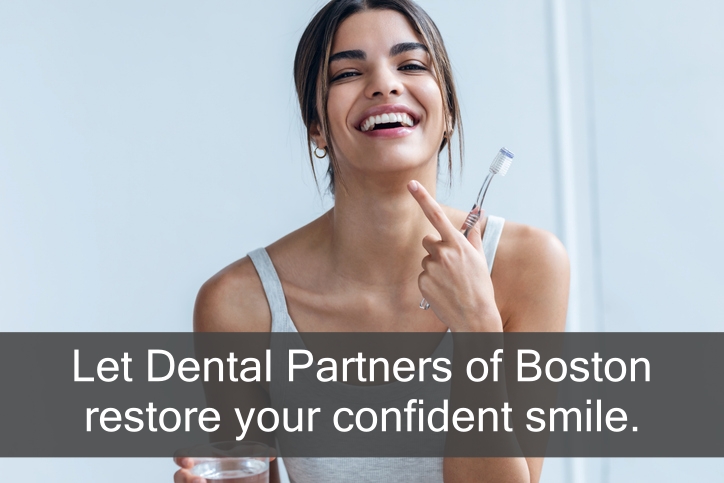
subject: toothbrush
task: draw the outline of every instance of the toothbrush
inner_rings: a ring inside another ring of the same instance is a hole
[[[514,154],[503,146],[497,154],[490,166],[489,171],[477,196],[476,201],[468,215],[460,231],[467,238],[469,232],[479,219],[483,202],[492,178],[497,174],[504,177],[511,165]],[[423,297],[419,307],[424,310],[429,310],[430,304]]]

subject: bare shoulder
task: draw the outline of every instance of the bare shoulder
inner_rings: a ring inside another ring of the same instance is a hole
[[[197,296],[194,311],[194,330],[201,332],[268,332],[271,328],[271,315],[262,285],[251,259],[247,256],[233,263],[220,271],[203,284]]]
[[[568,272],[568,258],[565,248],[558,238],[552,233],[542,229],[514,222],[506,221],[504,227],[496,256],[496,264],[499,262],[516,271],[521,271],[528,275],[533,275],[540,272],[561,271]]]
[[[505,331],[560,331],[564,329],[568,298],[569,282],[569,262],[565,248],[555,235],[547,231],[522,224],[506,221],[496,255],[493,279],[496,285],[496,294],[500,295],[499,304],[506,326]]]
[[[241,331],[246,332],[269,332],[271,328],[271,313],[261,281],[251,259],[247,256],[231,264],[220,271],[203,284],[198,294],[194,311],[194,331],[223,332]],[[317,219],[285,236],[265,248],[272,259],[276,271],[281,275],[295,269],[298,260],[307,260],[310,246],[315,246],[322,236],[320,227],[328,216],[329,212]]]

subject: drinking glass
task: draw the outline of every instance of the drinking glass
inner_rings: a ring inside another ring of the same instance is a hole
[[[208,483],[269,483],[269,447],[263,443],[253,442],[219,442],[192,448],[189,453],[195,464],[190,471],[193,475],[205,478]]]

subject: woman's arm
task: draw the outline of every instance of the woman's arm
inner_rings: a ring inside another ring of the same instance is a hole
[[[562,332],[565,327],[568,300],[569,280],[569,263],[565,248],[555,236],[545,231],[518,224],[506,222],[496,257],[495,274],[496,299],[503,315],[503,327],[505,332]],[[469,482],[539,482],[543,464],[543,458],[445,458],[444,483]]]
[[[202,286],[196,299],[193,322],[195,332],[256,332],[269,333],[271,329],[271,316],[261,283],[249,258],[245,257],[219,272]],[[244,393],[229,394],[228,386],[218,392],[225,397],[214,398],[215,390],[207,390],[207,402],[210,407],[214,407],[222,413],[230,413],[233,419],[233,406],[239,407],[242,400],[250,407],[266,407],[268,403],[268,389],[257,384],[249,384],[245,385],[235,384]],[[189,458],[176,461],[183,468],[174,475],[175,483],[191,483],[193,477],[186,469],[193,465]],[[277,461],[270,461],[270,483],[280,482]],[[213,434],[213,440],[235,440],[235,434]]]
[[[495,287],[489,274],[477,224],[466,239],[446,217],[441,207],[419,182],[411,181],[408,188],[440,236],[425,236],[422,244],[429,254],[422,261],[424,271],[419,278],[419,287],[440,320],[454,332],[550,332],[564,330],[568,301],[569,273],[568,257],[563,246],[551,233],[512,223],[506,223],[496,256]],[[444,477],[446,483],[479,482],[538,482],[542,468],[543,458],[445,458]],[[503,385],[498,385],[487,397],[492,404],[501,404],[509,399],[509,394]],[[473,350],[461,339],[461,347],[456,344],[455,351],[463,353],[462,361],[468,360],[465,355],[467,350]],[[513,432],[506,444],[519,446]],[[457,443],[466,440],[462,435]]]

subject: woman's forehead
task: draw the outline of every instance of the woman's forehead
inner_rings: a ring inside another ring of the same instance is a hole
[[[341,23],[335,34],[332,45],[332,54],[342,51],[351,50],[361,50],[371,52],[379,48],[386,52],[390,47],[399,43],[410,42],[422,42],[421,38],[414,30],[405,16],[398,12],[391,10],[368,10],[350,16]]]

